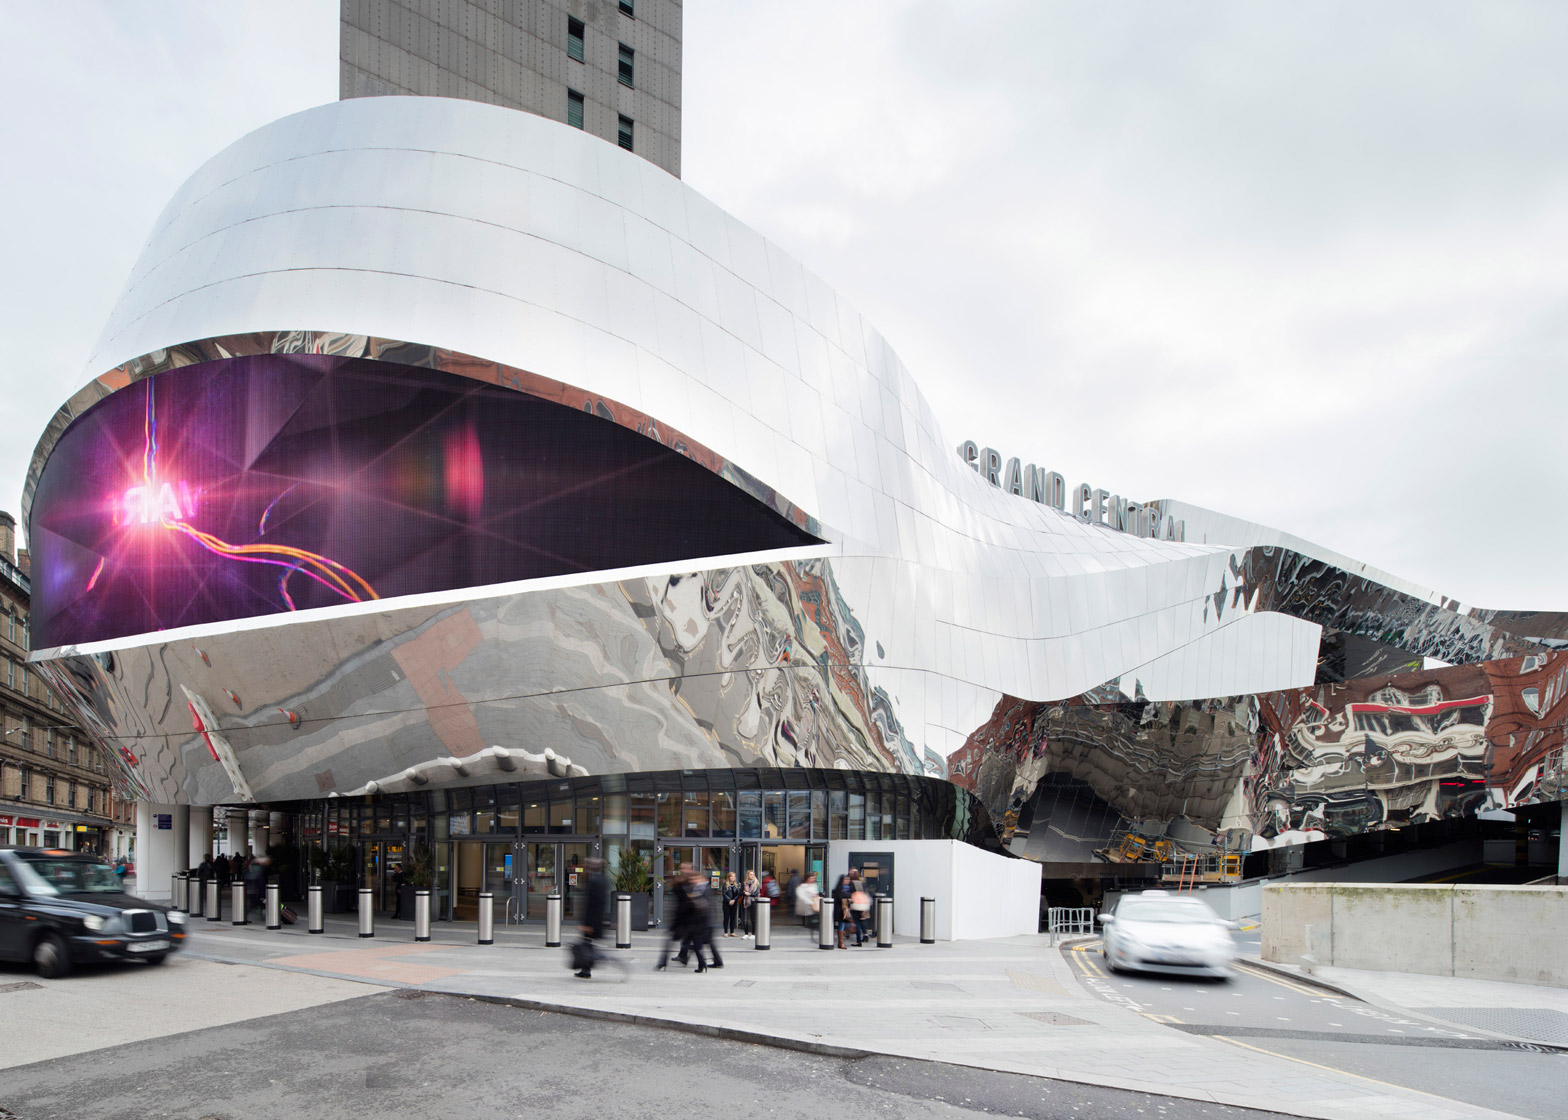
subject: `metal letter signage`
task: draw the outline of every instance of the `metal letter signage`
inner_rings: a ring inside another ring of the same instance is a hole
[[[1163,514],[1158,503],[1142,503],[1081,483],[1072,489],[1072,516],[1087,523],[1102,525],[1138,536],[1179,542],[1185,540],[1185,522]],[[1066,513],[1068,488],[1062,475],[1012,457],[1005,460],[996,449],[979,446],[974,440],[965,440],[956,448],[960,459],[992,485],[1018,496]]]

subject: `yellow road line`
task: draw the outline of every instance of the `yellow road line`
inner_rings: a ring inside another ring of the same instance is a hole
[[[1147,1012],[1141,1012],[1143,1016],[1159,1023],[1176,1024],[1182,1023],[1182,1020],[1172,1015]]]
[[[1103,978],[1105,974],[1098,960],[1088,954],[1077,957],[1077,962],[1084,973],[1089,976]]]
[[[1452,1105],[1454,1099],[1366,1076],[1258,1047],[1227,1036],[1213,1035],[1216,1039],[1263,1054],[1378,1085],[1397,1090],[1422,1095]]]
[[[1308,987],[1294,982],[1267,970],[1235,962],[1234,967],[1248,975],[1265,980],[1303,995],[1320,998],[1326,996],[1332,997],[1332,993]]]

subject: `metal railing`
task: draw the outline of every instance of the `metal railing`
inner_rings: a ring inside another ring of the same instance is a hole
[[[520,898],[514,895],[507,898],[505,903],[503,915],[503,926],[510,926],[515,921],[521,924],[522,920]]]
[[[1050,944],[1055,945],[1058,936],[1084,936],[1094,934],[1094,910],[1090,908],[1049,907],[1047,911],[1047,931],[1050,936]]]

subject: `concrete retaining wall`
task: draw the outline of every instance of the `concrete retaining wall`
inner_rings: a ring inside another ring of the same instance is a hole
[[[1568,926],[1568,888],[1553,887],[1315,883],[1267,884],[1262,889],[1262,955],[1265,960],[1294,963],[1309,953],[1320,965],[1568,986],[1568,953],[1564,952],[1563,932]]]

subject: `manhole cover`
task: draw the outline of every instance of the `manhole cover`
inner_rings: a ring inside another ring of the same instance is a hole
[[[42,985],[35,982],[27,981],[19,982],[0,985],[0,993],[19,991],[34,989],[41,989]],[[11,1114],[0,1112],[0,1116],[7,1116]]]
[[[970,1017],[950,1016],[937,1016],[932,1020],[941,1028],[968,1031],[994,1029],[983,1020]]]
[[[1051,1026],[1080,1026],[1091,1025],[1088,1021],[1057,1012],[1019,1012],[1023,1016]]]

